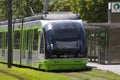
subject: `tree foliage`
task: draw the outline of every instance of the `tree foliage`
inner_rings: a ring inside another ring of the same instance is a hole
[[[50,11],[60,12],[63,11],[70,11],[70,4],[69,0],[56,0],[51,2],[50,1],[49,7],[50,5],[49,10]]]
[[[73,12],[77,13],[81,13],[80,14],[83,19],[88,21],[89,22],[106,22],[107,20],[107,11],[108,7],[107,9],[108,3],[108,1],[107,0],[71,0],[71,8]],[[72,3],[74,1],[76,2],[74,3]]]
[[[43,6],[43,0],[12,0],[12,8],[13,18],[20,18],[30,16],[31,14],[29,7],[32,7],[34,12],[37,13],[38,13],[42,12]],[[8,14],[7,9],[8,9],[7,6],[8,2],[7,1],[9,0],[3,0],[1,1],[0,2],[0,7],[1,5],[0,10],[0,15],[1,13],[0,17],[0,20],[6,20],[7,18],[7,12]]]
[[[7,18],[7,1],[2,1],[4,0],[0,1],[0,22],[2,20],[6,20]]]
[[[108,2],[112,2],[112,1],[116,2],[113,0],[56,0],[56,1],[52,3],[51,10],[58,11],[71,11],[75,13],[80,13],[81,16],[83,20],[86,20],[88,22],[107,22],[108,18]],[[65,5],[70,4],[67,6]],[[115,0],[118,1],[120,0]],[[66,8],[68,9],[65,9]]]
[[[81,16],[83,20],[85,20],[89,22],[107,22],[108,18],[107,20],[108,14],[108,2],[111,2],[115,0],[50,0],[48,1],[50,1],[49,6],[49,11],[61,12],[62,11],[71,11],[75,13],[80,13]],[[13,14],[13,18],[20,18],[28,16],[32,15],[31,14],[31,13],[29,9],[29,7],[30,5],[33,9],[35,13],[39,13],[42,12],[44,0],[12,0],[12,6]],[[3,0],[1,1],[0,2],[0,7],[1,5],[0,10],[0,20],[6,20],[7,18],[7,0]],[[118,0],[116,0],[116,1],[120,1]]]

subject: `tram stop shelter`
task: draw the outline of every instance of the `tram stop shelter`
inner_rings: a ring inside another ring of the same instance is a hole
[[[85,28],[87,37],[88,47],[88,60],[94,62],[92,61],[97,62],[101,64],[119,64],[120,62],[120,23],[87,23],[86,25],[85,23]]]

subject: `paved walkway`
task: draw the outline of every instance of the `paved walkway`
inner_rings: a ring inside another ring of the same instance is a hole
[[[120,75],[120,65],[104,65],[96,63],[88,63],[87,66],[92,67],[98,69],[110,71],[119,75]]]

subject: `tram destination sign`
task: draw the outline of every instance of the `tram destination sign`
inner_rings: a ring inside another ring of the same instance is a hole
[[[112,2],[109,7],[111,7],[111,12],[114,13],[120,13],[120,2]]]

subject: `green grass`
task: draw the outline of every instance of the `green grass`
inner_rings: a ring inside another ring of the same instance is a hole
[[[18,78],[8,75],[9,74],[0,73],[0,80],[20,80]]]
[[[70,78],[66,76],[57,74],[55,73],[46,72],[34,70],[33,69],[21,68],[16,67],[12,66],[12,68],[7,68],[7,65],[5,64],[0,64],[0,70],[1,70],[7,73],[20,77],[24,78],[26,80],[70,80]],[[6,77],[2,76],[4,77],[0,77],[0,80],[7,80]],[[13,79],[11,76],[10,80],[14,80],[16,79]],[[7,76],[6,74],[5,76]]]
[[[93,75],[99,78],[100,77],[104,79],[102,80],[108,80],[106,79],[111,80],[120,80],[120,75],[118,75],[108,71],[96,70],[91,70],[93,71],[88,72],[90,71],[86,72],[86,73],[90,75]],[[98,78],[97,80],[99,80]]]
[[[87,71],[73,72],[61,72],[57,73],[49,72],[45,72],[37,70],[30,69],[26,68],[20,68],[13,66],[11,67],[13,68],[7,68],[7,65],[5,64],[0,64],[0,80],[120,80],[120,76],[111,72],[107,71],[97,70],[95,69]]]
[[[120,80],[120,76],[111,72],[107,71],[99,70],[93,69],[89,71],[78,72],[74,72],[66,73],[66,72],[62,74],[69,76],[74,80],[75,80],[76,77],[78,80]]]

